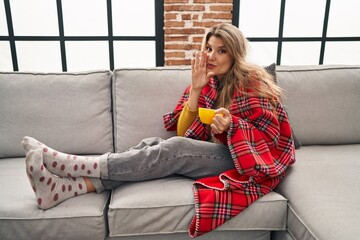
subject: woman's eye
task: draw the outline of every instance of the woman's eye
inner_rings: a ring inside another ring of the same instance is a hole
[[[220,52],[219,53],[223,54],[226,53],[226,50],[222,49],[218,51]]]
[[[209,47],[206,47],[206,49],[209,53],[210,52],[213,50]]]

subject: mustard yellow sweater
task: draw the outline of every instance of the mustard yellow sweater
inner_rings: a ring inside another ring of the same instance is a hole
[[[177,135],[180,136],[184,136],[186,132],[198,115],[198,110],[192,110],[188,107],[187,102],[184,105],[184,107],[180,115],[177,125]]]

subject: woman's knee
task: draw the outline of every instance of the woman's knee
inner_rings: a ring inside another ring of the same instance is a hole
[[[141,142],[137,145],[130,148],[129,150],[139,150],[145,147],[150,146],[158,145],[159,143],[163,141],[164,140],[158,137],[151,137],[149,138],[145,138],[141,140]]]
[[[197,140],[190,139],[185,137],[177,136],[173,136],[175,137],[172,137],[168,139],[167,138],[167,143],[173,146],[180,148],[187,146],[190,144],[192,144],[190,143]]]

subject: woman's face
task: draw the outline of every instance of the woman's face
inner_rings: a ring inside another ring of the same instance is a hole
[[[214,36],[211,36],[206,44],[205,49],[208,55],[207,66],[207,72],[212,72],[216,75],[219,80],[221,80],[225,74],[229,71],[233,64],[234,60],[230,55],[224,44],[222,39]]]

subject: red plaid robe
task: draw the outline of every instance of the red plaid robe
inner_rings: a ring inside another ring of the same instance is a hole
[[[295,162],[293,140],[288,118],[281,104],[277,106],[277,117],[272,113],[269,101],[263,97],[247,96],[235,91],[233,101],[230,108],[232,119],[228,132],[214,136],[228,146],[230,152],[236,168],[223,173],[219,176],[200,179],[194,182],[195,209],[196,213],[189,227],[189,233],[191,237],[197,237],[214,229],[238,214],[259,198],[273,190],[284,176],[286,168]],[[190,85],[186,90],[173,111],[164,115],[164,125],[167,130],[176,130],[178,118],[189,95]],[[217,82],[212,78],[208,85],[203,88],[199,103],[199,107],[213,108],[217,95]],[[202,140],[209,140],[211,136],[210,130],[197,117],[186,133],[185,137]]]

